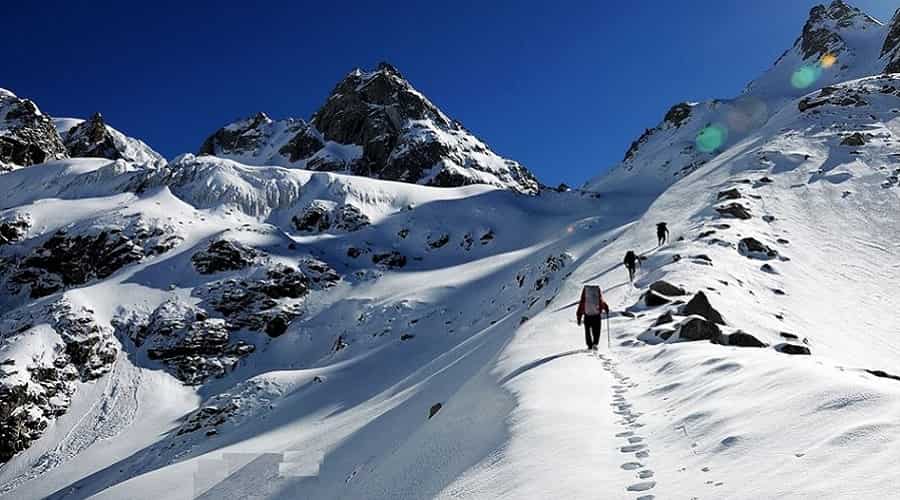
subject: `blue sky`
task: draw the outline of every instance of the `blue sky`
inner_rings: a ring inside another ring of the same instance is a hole
[[[525,163],[547,184],[579,184],[615,163],[644,128],[655,126],[669,107],[679,101],[734,96],[750,80],[766,69],[798,36],[814,1],[785,0],[647,1],[626,2],[512,1],[450,2],[198,2],[18,2],[5,5],[0,51],[3,55],[0,86],[35,100],[50,115],[84,117],[100,110],[112,125],[147,142],[167,157],[198,149],[204,138],[227,121],[262,110],[275,117],[310,117],[342,76],[355,67],[372,68],[381,60],[389,61],[436,104],[492,146],[499,153]],[[898,5],[885,0],[859,0],[850,2],[885,22]]]

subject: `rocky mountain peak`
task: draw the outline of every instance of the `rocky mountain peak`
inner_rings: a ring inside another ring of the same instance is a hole
[[[49,116],[42,113],[33,101],[20,98],[10,91],[0,88],[0,171],[7,170],[16,166],[26,166],[54,159],[66,158],[67,152]]]
[[[819,58],[827,54],[837,54],[843,51],[846,46],[844,39],[838,33],[843,30],[870,25],[880,25],[880,22],[856,8],[840,0],[834,0],[830,5],[817,5],[811,9],[801,35],[795,44],[799,44],[804,59]]]
[[[382,179],[442,186],[456,186],[468,184],[489,184],[529,194],[537,193],[539,184],[530,172],[518,163],[496,155],[482,142],[449,117],[410,84],[394,66],[382,61],[372,72],[356,69],[348,73],[334,88],[322,106],[313,116],[309,123],[295,119],[273,121],[263,113],[226,125],[205,141],[198,153],[223,157],[254,165],[282,165],[324,171],[340,171]]]
[[[897,9],[890,22],[886,36],[880,54],[881,57],[888,57],[888,61],[884,71],[886,73],[893,73],[900,72],[900,9]]]

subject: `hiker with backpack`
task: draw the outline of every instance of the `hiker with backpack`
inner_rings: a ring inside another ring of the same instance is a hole
[[[667,227],[667,223],[663,222],[657,223],[657,228],[658,246],[661,246],[667,242],[669,234],[669,231]]]
[[[629,250],[624,257],[623,262],[629,274],[629,282],[633,282],[634,274],[635,276],[636,269],[640,264],[640,258],[636,255],[634,251]]]
[[[596,350],[600,338],[602,322],[602,313],[605,311],[608,316],[609,312],[609,306],[603,299],[600,287],[595,285],[588,285],[583,288],[578,308],[576,314],[578,325],[584,324],[585,332],[585,341],[589,350]]]

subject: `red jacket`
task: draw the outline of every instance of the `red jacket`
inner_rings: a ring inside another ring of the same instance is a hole
[[[584,315],[585,317],[585,308],[586,294],[583,288],[576,315],[579,322]],[[600,302],[600,308],[601,312],[606,312],[608,315],[610,310],[608,305],[603,299],[601,293]]]

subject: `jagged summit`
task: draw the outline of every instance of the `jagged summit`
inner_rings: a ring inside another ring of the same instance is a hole
[[[533,195],[540,188],[537,180],[523,165],[496,155],[489,147],[444,113],[409,83],[395,67],[383,61],[372,71],[356,69],[348,73],[334,88],[323,105],[308,122],[295,118],[273,121],[263,113],[226,125],[207,139],[200,149],[199,154],[220,156],[253,165],[279,165],[314,170],[344,172],[376,178],[438,186],[458,186],[470,184],[487,184]]]
[[[55,159],[65,158],[68,154],[49,116],[41,112],[37,105],[32,100],[19,98],[11,91],[0,89],[0,172]]]
[[[143,164],[164,162],[164,158],[142,141],[127,136],[108,125],[100,112],[96,112],[87,120],[83,121],[75,119],[60,118],[53,121],[61,137],[70,157],[77,158],[85,157],[102,158],[125,161]]]
[[[606,173],[587,183],[586,188],[607,191],[619,191],[635,188],[657,193],[689,174],[727,148],[738,143],[791,103],[814,91],[864,77],[900,71],[900,13],[887,25],[842,0],[836,0],[829,4],[813,6],[796,40],[760,77],[750,82],[738,97],[727,99],[717,99],[689,105],[685,103],[674,106],[659,125],[648,129],[630,145],[623,160]]]

